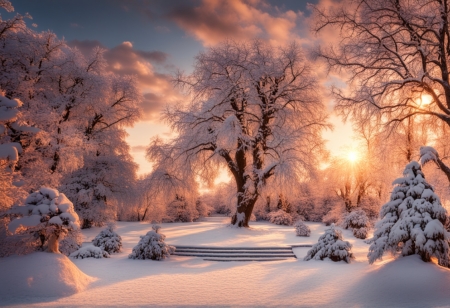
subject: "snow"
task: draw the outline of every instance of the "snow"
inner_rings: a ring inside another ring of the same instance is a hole
[[[24,257],[12,257],[0,259],[0,305],[20,307],[70,307],[174,306],[288,306],[379,307],[418,307],[447,306],[450,301],[450,270],[431,263],[424,263],[416,255],[393,260],[389,255],[369,266],[367,259],[368,245],[353,236],[351,230],[343,230],[343,237],[352,244],[355,258],[351,263],[312,260],[307,262],[302,260],[309,248],[293,248],[298,258],[284,261],[262,262],[214,262],[192,257],[171,256],[163,261],[137,260],[127,259],[132,249],[142,236],[152,229],[149,223],[118,222],[116,231],[122,238],[123,252],[111,255],[108,259],[70,259],[82,272],[98,279],[83,291],[70,295],[37,293],[27,289],[24,281],[22,286],[16,286],[14,292],[7,286],[21,266],[31,263],[22,261]],[[166,241],[170,245],[221,246],[278,246],[315,243],[326,228],[323,224],[304,222],[311,230],[311,237],[297,237],[292,226],[281,226],[263,222],[253,222],[250,229],[229,228],[229,217],[211,217],[195,223],[163,223],[160,232],[167,236]],[[103,228],[82,229],[85,243],[91,241]],[[50,280],[54,273],[49,270]]]
[[[13,161],[17,161],[19,157],[18,155],[19,153],[18,149],[14,146],[14,143],[8,143],[4,144],[0,144],[0,159],[8,160]]]
[[[4,305],[14,299],[16,304],[24,303],[28,303],[29,299],[34,299],[34,302],[40,301],[44,298],[67,296],[83,291],[89,283],[93,282],[95,279],[85,274],[65,256],[61,254],[48,253],[42,252],[38,252],[24,256],[16,256],[0,259],[0,266],[2,275],[0,275],[0,305]]]

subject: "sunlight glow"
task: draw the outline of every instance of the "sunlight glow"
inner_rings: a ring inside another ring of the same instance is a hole
[[[356,162],[358,159],[359,158],[357,152],[353,151],[350,151],[347,156],[347,159],[351,162]]]
[[[432,96],[427,94],[422,94],[424,95],[421,95],[420,101],[420,105],[421,105],[425,106],[430,104],[433,100]]]

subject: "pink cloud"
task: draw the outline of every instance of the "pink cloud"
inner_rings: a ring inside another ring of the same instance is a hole
[[[105,48],[99,41],[81,41],[75,40],[68,42],[69,46],[76,47],[85,55],[89,55],[96,46],[106,49],[104,57],[108,64],[107,69],[112,72],[119,75],[134,75],[136,78],[142,91],[144,99],[141,105],[143,116],[143,120],[157,120],[161,112],[166,104],[176,103],[183,97],[178,91],[173,88],[171,81],[171,75],[156,71],[153,64],[164,64],[168,58],[167,54],[160,51],[144,51],[135,49],[131,42],[126,41],[119,45],[109,49]]]
[[[295,12],[291,10],[283,11],[261,0],[231,0],[227,1],[213,0],[202,0],[201,4],[196,7],[183,7],[172,10],[169,14],[169,17],[188,33],[207,46],[214,45],[223,40],[229,38],[237,40],[247,40],[257,38],[267,39],[282,44],[297,38],[296,27],[298,19],[303,17],[302,12]]]

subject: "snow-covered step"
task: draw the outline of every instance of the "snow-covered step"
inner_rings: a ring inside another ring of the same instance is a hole
[[[255,254],[253,253],[258,253],[283,254],[288,253],[293,251],[291,249],[287,250],[235,250],[228,250],[224,249],[220,250],[204,249],[182,249],[177,247],[175,252],[179,252],[190,253],[195,252],[216,253],[238,253],[236,254],[243,253],[250,253]]]
[[[262,261],[285,260],[288,258],[296,258],[291,246],[273,247],[223,247],[191,246],[176,246],[176,251],[172,254],[178,256],[197,257],[201,257],[205,260],[216,261]]]
[[[251,251],[258,250],[292,250],[292,246],[285,246],[265,247],[225,247],[211,246],[213,247],[205,246],[191,246],[173,245],[178,249],[198,249],[219,250],[253,250]]]
[[[255,261],[259,262],[264,261],[280,261],[287,260],[287,258],[245,258],[238,258],[234,259],[228,258],[205,258],[202,260],[211,261],[227,262],[234,261]]]
[[[181,256],[185,256],[206,257],[216,257],[214,256],[221,257],[233,258],[246,257],[252,257],[259,258],[264,257],[268,258],[273,257],[295,257],[295,254],[291,253],[291,254],[251,254],[252,253],[244,254],[239,254],[217,253],[201,253],[203,252],[195,253],[184,253],[176,252],[172,254],[174,255]]]

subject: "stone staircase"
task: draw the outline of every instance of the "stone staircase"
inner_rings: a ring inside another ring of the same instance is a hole
[[[296,257],[292,250],[293,247],[311,247],[311,245],[279,246],[281,247],[218,247],[196,246],[183,246],[177,245],[173,255],[179,256],[200,257],[208,261],[272,261],[285,260],[291,258],[296,258]]]

